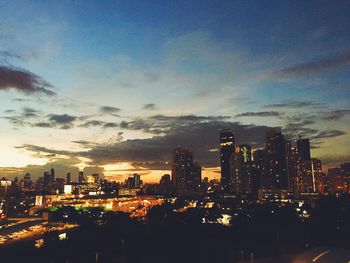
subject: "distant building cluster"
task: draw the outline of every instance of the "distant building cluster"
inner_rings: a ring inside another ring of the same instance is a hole
[[[234,131],[230,129],[226,129],[219,132],[219,139],[221,176],[221,180],[202,178],[202,168],[195,160],[192,152],[188,148],[178,147],[173,151],[173,159],[171,163],[171,174],[163,174],[158,184],[144,183],[141,179],[141,175],[136,173],[129,177],[122,183],[102,179],[98,173],[84,175],[83,171],[78,172],[74,181],[70,172],[63,178],[57,176],[54,168],[45,173],[34,182],[28,172],[21,179],[17,177],[10,181],[2,177],[0,187],[0,220],[5,217],[6,211],[11,209],[15,212],[27,213],[29,208],[37,203],[43,204],[48,200],[60,199],[60,196],[73,196],[73,200],[78,196],[93,196],[110,198],[114,196],[124,197],[147,195],[170,197],[202,197],[210,194],[227,195],[234,195],[243,198],[248,197],[259,201],[307,198],[317,198],[322,194],[345,192],[350,194],[350,163],[345,163],[335,168],[330,168],[327,174],[323,173],[321,160],[311,157],[310,143],[309,139],[300,137],[294,142],[286,140],[283,134],[275,129],[266,130],[266,138],[265,147],[253,150],[251,145],[236,143]]]
[[[259,149],[252,151],[251,146],[246,144],[236,144],[233,130],[225,130],[220,133],[221,180],[221,185],[222,189],[225,193],[263,195],[269,194],[274,195],[309,193],[339,192],[340,191],[349,192],[350,174],[350,163],[343,164],[338,168],[329,169],[327,177],[322,171],[322,165],[321,160],[311,157],[310,144],[309,139],[303,138],[297,139],[296,144],[287,140],[281,132],[274,129],[269,129],[266,133],[266,144],[264,149]]]

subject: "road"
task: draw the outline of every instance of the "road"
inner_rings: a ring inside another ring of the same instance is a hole
[[[61,224],[49,225],[47,221],[35,218],[9,218],[6,222],[1,225],[0,232],[0,246],[12,243],[21,240],[29,239],[33,239],[41,237],[44,233],[52,231],[61,231],[74,228],[79,225],[73,224]]]

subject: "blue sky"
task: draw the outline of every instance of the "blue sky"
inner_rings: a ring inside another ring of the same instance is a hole
[[[122,175],[141,170],[145,178],[154,178],[168,169],[165,163],[171,159],[172,145],[184,144],[189,134],[183,133],[183,137],[173,137],[181,129],[190,131],[189,127],[241,125],[236,129],[262,128],[280,126],[289,138],[293,138],[296,127],[314,143],[313,156],[320,158],[330,166],[349,159],[350,71],[350,4],[346,1],[0,1],[0,75],[5,81],[0,82],[1,142],[4,148],[1,152],[0,164],[6,173],[8,167],[17,167],[21,173],[26,165],[63,164],[76,167],[93,166],[105,167],[110,175]],[[216,154],[211,149],[215,140],[208,138],[211,143],[205,148],[193,149],[200,164],[214,170]],[[260,147],[263,136],[244,136],[250,132],[237,133],[238,141],[249,143],[256,140],[256,147]],[[148,150],[141,147],[153,142],[163,154],[154,155],[153,159],[143,155]],[[42,87],[57,94],[53,96],[39,90],[27,90],[30,84]],[[15,82],[10,78],[18,78],[18,72],[24,72],[22,83]],[[33,79],[46,81],[49,85],[33,84]],[[103,106],[114,107],[104,112]],[[203,127],[202,135],[209,136]],[[139,148],[141,152],[134,152],[133,147]]]

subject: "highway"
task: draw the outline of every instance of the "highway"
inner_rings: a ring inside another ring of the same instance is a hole
[[[73,224],[64,224],[48,225],[48,221],[35,218],[9,218],[7,221],[2,223],[0,227],[0,246],[13,243],[14,242],[27,239],[33,239],[41,237],[45,233],[51,231],[60,231],[74,228],[79,225]]]

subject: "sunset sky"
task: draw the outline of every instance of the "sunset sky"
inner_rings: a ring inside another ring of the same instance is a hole
[[[311,140],[313,157],[320,158],[326,168],[350,160],[350,1],[262,1],[258,0],[226,1],[131,1],[7,1],[1,0],[0,8],[0,177],[24,176],[25,171],[40,177],[44,170],[54,167],[62,177],[70,170],[75,177],[79,169],[85,168],[86,173],[97,171],[113,179],[121,180],[134,172],[140,172],[144,181],[156,182],[163,173],[169,173],[173,149],[179,144],[193,151],[195,160],[204,168],[203,176],[215,177],[219,175],[218,134],[220,128],[234,128],[237,143],[248,143],[258,148],[264,145],[266,127],[280,127],[288,139],[295,139],[298,132]]]

